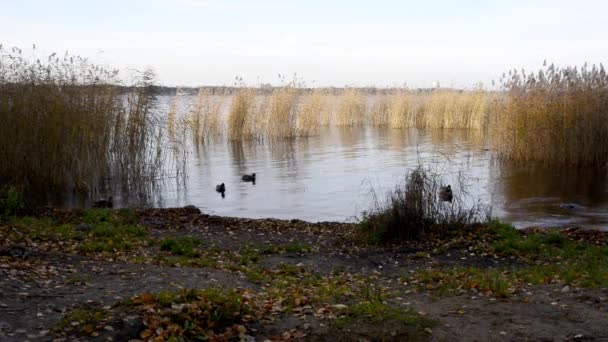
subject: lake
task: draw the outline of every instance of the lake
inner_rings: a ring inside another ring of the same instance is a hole
[[[536,165],[515,165],[498,160],[479,130],[443,130],[393,129],[366,126],[362,127],[322,127],[318,135],[290,140],[283,140],[231,142],[224,138],[197,145],[187,139],[185,178],[168,179],[145,202],[136,196],[122,196],[119,190],[113,194],[116,206],[144,206],[167,207],[195,205],[208,214],[255,218],[303,219],[309,221],[356,221],[377,199],[384,200],[388,192],[404,181],[406,173],[421,164],[439,174],[444,184],[451,184],[456,197],[471,204],[477,201],[492,206],[492,215],[520,227],[536,226],[553,227],[577,226],[596,227],[608,230],[608,182],[605,172],[587,169],[554,169]],[[175,97],[162,95],[159,99],[159,114],[164,117],[173,103],[180,116],[188,113],[194,100],[192,96]],[[240,181],[243,174],[257,173],[256,184]],[[215,185],[225,183],[225,198],[215,191]],[[84,203],[73,198],[63,205],[79,206]],[[225,118],[229,109],[229,101],[224,99],[222,113]]]
[[[514,166],[497,160],[477,132],[452,130],[431,131],[383,129],[370,127],[358,128],[323,128],[318,136],[293,140],[282,140],[264,143],[254,142],[239,143],[223,141],[192,148],[187,157],[187,177],[181,187],[168,181],[154,197],[152,205],[162,207],[194,205],[209,214],[256,218],[268,217],[314,221],[355,221],[363,211],[369,208],[375,197],[384,199],[386,193],[404,180],[406,172],[421,163],[440,174],[445,184],[452,184],[456,195],[471,201],[479,200],[492,206],[494,215],[519,227],[536,226],[558,227],[575,225],[608,228],[608,183],[604,174],[586,170],[560,170],[529,166]],[[241,175],[255,172],[257,176],[255,185],[241,181]],[[226,191],[224,198],[214,190],[218,183],[225,183]]]

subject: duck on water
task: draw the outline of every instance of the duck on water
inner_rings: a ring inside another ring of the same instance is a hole
[[[222,183],[218,185],[217,184],[215,190],[217,191],[215,192],[221,193],[223,199],[225,196],[225,185],[226,184]]]
[[[447,185],[446,187],[442,187],[440,190],[439,194],[439,198],[443,201],[449,202],[451,203],[453,199],[453,193],[451,187],[451,185]]]
[[[256,174],[254,173],[250,174],[252,175],[246,174],[242,176],[242,180],[248,182],[254,182],[255,184],[256,178]]]
[[[92,208],[113,208],[113,197],[109,196],[107,200],[105,199],[100,200],[93,202]]]

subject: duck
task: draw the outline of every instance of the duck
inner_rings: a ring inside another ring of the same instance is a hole
[[[256,178],[256,174],[254,173],[253,173],[250,175],[246,174],[242,176],[242,180],[248,182],[255,182]]]
[[[216,192],[223,193],[225,192],[225,185],[226,184],[222,183],[218,185],[216,185]]]
[[[447,185],[446,187],[441,187],[439,194],[439,198],[443,201],[449,202],[451,203],[453,199],[453,193],[451,187],[451,185]]]
[[[93,202],[92,208],[113,208],[113,197],[109,196],[107,200],[105,199],[100,200]]]

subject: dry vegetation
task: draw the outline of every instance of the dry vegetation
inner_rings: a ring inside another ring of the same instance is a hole
[[[139,74],[133,85],[126,94],[117,85],[121,83],[116,70],[108,70],[90,63],[87,59],[77,56],[52,54],[46,58],[34,60],[24,56],[19,48],[4,50],[0,45],[0,119],[3,123],[0,127],[0,183],[16,186],[27,194],[40,196],[58,191],[93,192],[103,191],[102,186],[109,178],[125,187],[151,183],[163,173],[163,161],[167,157],[161,143],[164,128],[158,124],[152,112],[155,105],[155,97],[151,91],[153,75],[150,71]]]
[[[544,67],[536,73],[527,74],[523,71],[510,71],[508,75],[503,75],[503,86],[506,90],[506,95],[497,107],[491,119],[494,145],[500,154],[515,161],[538,161],[551,164],[606,167],[608,162],[608,77],[602,65],[589,67],[586,65],[579,69],[575,67],[559,68],[552,65]]]
[[[223,98],[218,96],[213,95],[208,91],[200,88],[188,121],[196,144],[206,142],[212,139],[216,139],[222,137],[222,124],[221,111],[223,103]]]
[[[273,89],[270,94],[243,87],[232,97],[232,109],[228,121],[230,139],[292,138],[317,134],[320,126],[360,126],[367,125],[399,129],[408,128],[431,129],[464,129],[479,132],[484,135],[501,158],[521,162],[542,162],[547,164],[604,167],[608,165],[608,78],[603,66],[568,67],[561,69],[551,65],[533,73],[513,71],[503,77],[500,91],[439,89],[420,90],[398,89],[370,91],[358,88],[309,90],[293,84]],[[255,94],[260,98],[256,107]]]
[[[103,191],[108,180],[128,188],[161,178],[166,165],[177,170],[185,163],[187,151],[185,136],[191,134],[196,145],[219,139],[268,141],[317,135],[321,126],[376,126],[397,129],[411,128],[430,129],[465,129],[486,137],[501,158],[522,162],[540,161],[547,164],[603,167],[608,165],[608,78],[603,66],[565,67],[545,66],[535,73],[512,71],[501,80],[502,91],[435,89],[428,90],[347,88],[343,89],[308,89],[298,79],[274,88],[250,88],[240,84],[228,98],[202,88],[184,116],[175,98],[164,118],[156,117],[156,98],[152,90],[153,75],[149,72],[142,73],[131,88],[122,87],[116,71],[99,67],[78,56],[52,54],[43,60],[26,59],[18,48],[7,50],[0,47],[0,118],[4,124],[0,128],[0,184],[16,186],[26,193],[52,193],[58,190],[93,193]],[[180,161],[167,163],[169,154],[181,157]]]

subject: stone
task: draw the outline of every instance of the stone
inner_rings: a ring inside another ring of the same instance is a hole
[[[12,331],[12,327],[9,323],[4,321],[0,321],[0,333],[8,333]]]
[[[80,232],[87,232],[91,231],[93,227],[89,224],[80,224],[74,227],[74,229],[75,231]]]

